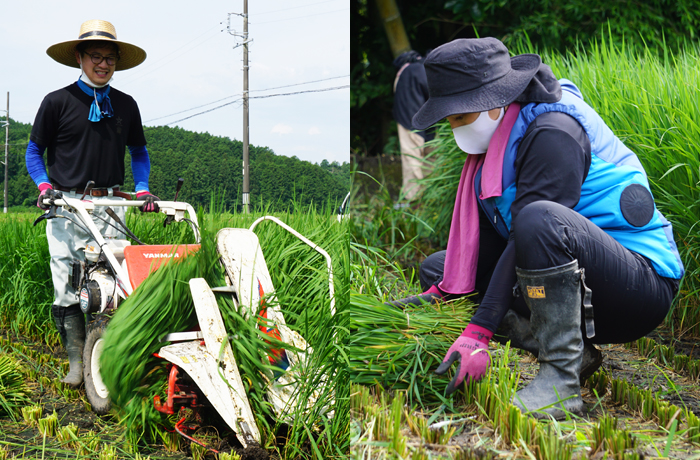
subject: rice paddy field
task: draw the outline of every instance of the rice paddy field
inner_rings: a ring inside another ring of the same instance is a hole
[[[113,403],[108,415],[95,415],[82,388],[72,389],[59,382],[68,370],[67,358],[51,316],[53,293],[44,223],[32,226],[40,211],[0,214],[0,459],[17,458],[153,459],[262,459],[343,458],[349,450],[349,392],[342,344],[346,339],[349,274],[347,222],[339,222],[330,203],[323,209],[295,207],[275,216],[327,251],[331,255],[336,314],[331,315],[328,271],[324,257],[273,223],[263,221],[255,228],[275,289],[275,297],[265,297],[268,307],[279,306],[289,327],[303,336],[314,351],[299,372],[297,401],[285,410],[284,417],[276,417],[265,392],[277,369],[267,362],[271,349],[291,347],[260,332],[264,322],[259,316],[239,313],[227,296],[218,296],[218,303],[261,436],[261,445],[243,448],[230,429],[215,416],[186,420],[199,428],[188,432],[197,442],[185,439],[173,430],[180,415],[164,416],[152,407],[155,394],[164,399],[167,379],[165,363],[152,355],[164,344],[157,341],[166,333],[186,330],[197,324],[188,279],[205,278],[211,287],[225,285],[215,246],[215,234],[221,228],[245,228],[266,213],[232,214],[219,209],[212,203],[210,210],[197,212],[202,236],[201,249],[178,262],[170,262],[148,277],[118,309],[107,325],[102,363],[103,376]],[[164,215],[145,215],[137,211],[127,214],[127,225],[146,244],[194,243],[194,236],[185,224],[163,225]],[[312,392],[318,398],[309,404]]]
[[[700,459],[700,391],[698,385],[700,362],[699,256],[698,233],[700,189],[700,90],[699,49],[692,47],[682,53],[661,55],[611,46],[604,42],[569,54],[540,53],[558,77],[571,80],[625,144],[636,152],[646,169],[658,207],[672,223],[687,273],[668,319],[650,335],[632,343],[601,346],[605,358],[602,368],[582,386],[585,416],[571,416],[562,422],[538,421],[522,413],[508,402],[515,391],[530,382],[539,367],[531,354],[492,342],[490,346],[492,365],[482,381],[469,385],[447,398],[443,392],[452,375],[437,376],[434,372],[447,350],[468,323],[476,307],[469,298],[402,310],[382,304],[387,301],[421,292],[416,273],[424,257],[445,247],[453,205],[464,157],[454,143],[449,126],[440,125],[432,156],[433,172],[425,181],[426,190],[421,199],[409,206],[398,206],[382,176],[370,177],[362,172],[356,174],[353,218],[351,222],[351,271],[350,322],[347,350],[351,383],[351,457],[357,459],[634,459],[650,458]],[[524,47],[513,54],[537,51]],[[380,188],[375,193],[362,193],[371,187]]]

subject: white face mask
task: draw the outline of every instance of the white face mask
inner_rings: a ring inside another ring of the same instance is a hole
[[[455,140],[460,149],[469,154],[481,154],[487,152],[490,141],[501,121],[504,114],[504,109],[500,107],[500,112],[498,117],[495,121],[489,116],[488,111],[480,113],[476,120],[472,123],[454,128],[453,132]]]

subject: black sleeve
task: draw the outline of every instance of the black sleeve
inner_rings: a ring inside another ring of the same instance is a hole
[[[139,108],[135,100],[132,99],[131,120],[131,125],[129,128],[129,133],[126,142],[126,146],[145,146],[147,143],[145,137]]]
[[[56,113],[53,108],[52,95],[47,95],[43,100],[35,117],[30,136],[30,140],[39,145],[47,147],[51,145],[54,142],[57,124]]]
[[[586,177],[591,161],[591,153],[590,142],[587,135],[579,123],[568,115],[556,111],[538,116],[530,125],[519,147],[516,163],[516,197],[511,209],[512,221],[524,206],[534,201],[545,200],[553,201],[572,208],[578,203],[582,184]],[[512,233],[507,245],[497,264],[483,299],[472,319],[473,323],[489,330],[495,332],[504,316],[513,303],[512,291],[517,279],[515,271],[515,246]]]

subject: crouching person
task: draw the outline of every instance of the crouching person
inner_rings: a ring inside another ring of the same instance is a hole
[[[626,343],[650,333],[665,319],[684,272],[670,224],[656,208],[644,169],[635,154],[618,139],[570,81],[557,79],[537,54],[510,56],[505,46],[494,38],[456,40],[436,48],[425,61],[430,97],[413,119],[415,129],[424,129],[445,118],[450,122],[457,145],[467,154],[458,189],[446,251],[431,255],[421,266],[422,295],[392,302],[399,305],[477,293],[478,308],[469,325],[451,347],[436,373],[443,374],[456,362],[456,374],[445,390],[449,395],[466,379],[479,380],[489,367],[488,343],[495,335],[537,355],[540,367],[534,381],[516,393],[512,403],[538,417],[564,418],[566,413],[582,414],[580,381],[598,368],[604,359],[594,344]]]

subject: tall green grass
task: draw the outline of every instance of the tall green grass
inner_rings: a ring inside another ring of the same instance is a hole
[[[310,206],[292,205],[288,213],[274,213],[277,217],[328,251],[333,261],[336,316],[330,315],[327,269],[325,259],[312,249],[272,223],[262,222],[256,228],[276,291],[276,296],[288,325],[302,335],[314,350],[299,401],[306,402],[311,391],[318,389],[322,380],[327,383],[316,405],[308,409],[299,407],[290,408],[295,420],[287,426],[273,416],[265,400],[262,374],[271,370],[262,364],[266,349],[277,344],[268,337],[260,337],[258,324],[237,314],[230,304],[220,305],[228,330],[238,332],[238,340],[232,342],[250,391],[250,396],[262,432],[264,447],[276,450],[279,458],[343,458],[348,449],[348,421],[349,387],[343,347],[347,332],[347,311],[349,276],[347,222],[339,223],[332,211],[337,207],[328,202],[320,209]],[[128,313],[129,302],[145,305],[150,298],[164,295],[168,298],[160,310],[147,308],[151,316],[132,308],[133,317],[118,314],[107,328],[108,334],[120,329],[131,333],[131,337],[107,355],[127,358],[106,363],[106,374],[118,376],[119,388],[112,383],[119,417],[128,430],[130,440],[154,443],[171,422],[152,409],[152,398],[165,382],[164,372],[155,368],[151,353],[164,344],[157,344],[159,333],[186,330],[193,320],[191,297],[187,283],[190,277],[205,277],[211,286],[224,285],[223,276],[216,262],[214,236],[221,227],[248,228],[255,219],[265,214],[265,210],[257,210],[251,214],[227,213],[212,203],[209,213],[199,212],[204,239],[201,257],[184,258],[181,264],[169,264],[146,280],[121,307]],[[57,343],[57,336],[50,318],[50,305],[53,298],[44,225],[31,227],[35,215],[27,217],[0,216],[0,273],[17,274],[0,280],[0,327],[39,341],[47,340]],[[129,212],[126,222],[138,237],[150,244],[193,243],[193,235],[185,224],[162,227],[163,217]],[[42,318],[31,323],[26,316]],[[124,364],[123,373],[113,367]],[[325,412],[329,404],[332,414]]]
[[[38,209],[36,215],[28,214],[0,214],[0,323],[5,328],[19,335],[45,339],[50,344],[58,344],[59,338],[53,326],[50,309],[53,299],[53,295],[48,248],[44,225],[32,226],[32,222],[39,214]]]
[[[351,316],[347,352],[350,362],[349,369],[353,383],[365,385],[377,385],[395,390],[406,390],[409,403],[421,405],[443,401],[444,388],[453,375],[437,376],[434,371],[444,357],[450,346],[469,323],[475,306],[467,297],[456,301],[402,309],[380,303],[375,297],[352,293],[350,301]]]

